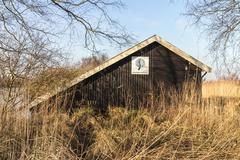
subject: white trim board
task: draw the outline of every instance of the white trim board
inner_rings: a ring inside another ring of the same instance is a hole
[[[45,101],[63,91],[77,84],[87,78],[101,71],[106,68],[130,55],[154,42],[156,42],[160,44],[168,49],[177,55],[178,55],[184,59],[185,59],[194,65],[207,72],[211,72],[211,68],[198,60],[194,58],[178,48],[167,41],[163,39],[159,36],[157,35],[153,35],[153,36],[141,42],[121,53],[103,63],[96,67],[77,77],[73,80],[65,87],[57,90],[53,93],[52,94],[48,93],[35,99],[34,101],[30,103],[29,107],[31,108],[39,104],[40,103]]]

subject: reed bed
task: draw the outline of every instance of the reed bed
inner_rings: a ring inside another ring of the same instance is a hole
[[[202,94],[203,98],[219,97],[234,98],[239,98],[240,96],[240,81],[238,80],[215,80],[211,81],[207,81],[203,82],[202,90]]]
[[[58,109],[53,109],[49,111],[48,107],[42,107],[39,112],[31,114],[10,109],[1,110],[0,125],[0,159],[6,160],[25,159],[102,159],[120,159],[124,160],[131,159],[213,159],[240,159],[240,104],[237,100],[233,101],[229,100],[222,103],[215,99],[209,99],[198,102],[188,89],[183,95],[178,95],[171,91],[172,103],[167,103],[162,100],[151,107],[141,107],[137,109],[113,106],[109,106],[107,113],[103,115],[99,113],[91,107],[84,107],[77,109],[70,115]],[[55,105],[51,108],[57,108]]]

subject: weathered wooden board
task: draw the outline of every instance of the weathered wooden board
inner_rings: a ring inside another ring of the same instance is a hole
[[[185,80],[189,79],[193,79],[193,77],[201,77],[201,69],[200,69],[193,65],[189,66],[189,62],[184,59],[173,53],[169,50],[157,43],[153,43],[143,49],[138,51],[130,56],[118,62],[96,74],[90,77],[83,81],[82,85],[78,85],[77,89],[80,96],[76,96],[76,101],[82,102],[82,98],[86,101],[93,102],[98,106],[117,105],[128,105],[124,103],[129,102],[130,104],[135,105],[144,104],[149,94],[153,93],[157,88],[160,83],[164,83],[170,87],[174,87],[179,88],[183,84]],[[131,56],[145,56],[149,57],[150,61],[149,68],[149,75],[135,75],[131,74]],[[199,72],[195,72],[198,68]],[[185,70],[187,66],[188,70]]]
[[[99,106],[116,105],[126,105],[126,101],[133,105],[138,105],[145,102],[144,101],[149,94],[151,94],[157,90],[157,85],[161,83],[165,83],[166,87],[175,87],[180,90],[182,84],[187,80],[197,79],[197,82],[200,86],[201,78],[201,71],[210,72],[211,68],[194,58],[184,52],[168,42],[162,39],[161,37],[155,35],[123,52],[95,68],[76,78],[64,88],[62,88],[51,94],[47,94],[40,97],[30,104],[31,108],[47,100],[56,98],[57,96],[72,90],[74,89],[74,95],[72,94],[74,105],[77,106],[84,103],[95,104]],[[141,75],[135,74],[131,74],[131,61],[133,56],[142,56],[149,57],[149,73]]]

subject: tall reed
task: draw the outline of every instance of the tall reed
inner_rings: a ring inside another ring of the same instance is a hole
[[[220,103],[215,99],[210,99],[197,101],[194,91],[187,88],[180,94],[175,91],[167,92],[171,98],[171,102],[163,97],[158,98],[151,107],[139,107],[138,109],[109,106],[107,114],[102,115],[94,110],[90,107],[83,107],[75,110],[71,115],[58,109],[57,104],[47,104],[39,109],[37,113],[29,114],[24,110],[16,109],[6,110],[3,112],[5,118],[0,117],[0,159],[6,160],[25,159],[240,159],[240,126],[239,105],[238,101],[227,101]]]

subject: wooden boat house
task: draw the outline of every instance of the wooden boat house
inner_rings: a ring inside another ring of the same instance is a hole
[[[158,84],[163,83],[167,87],[174,87],[178,89],[188,80],[196,81],[197,89],[201,91],[201,86],[202,78],[206,73],[211,71],[211,68],[186,53],[160,37],[156,35],[154,35],[110,59],[93,69],[92,69],[76,78],[64,88],[59,89],[54,93],[44,95],[38,98],[29,105],[32,107],[42,104],[47,101],[51,100],[52,101],[56,100],[61,95],[67,95],[67,107],[72,106],[77,107],[86,104],[95,105],[101,107],[105,107],[109,105],[113,105],[122,106],[127,105],[126,101],[130,104],[136,105],[143,104],[149,95],[157,93],[161,94],[158,89]],[[61,105],[65,104],[62,101]]]

